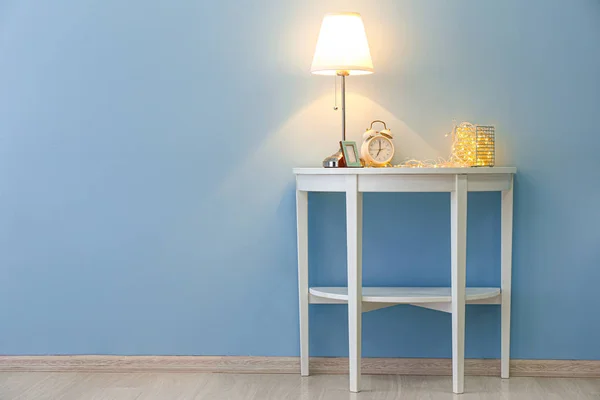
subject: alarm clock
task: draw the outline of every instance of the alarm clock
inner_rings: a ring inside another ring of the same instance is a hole
[[[394,155],[393,135],[384,122],[380,120],[374,120],[363,135],[364,142],[361,147],[361,157],[365,162],[365,166],[376,167],[381,167],[389,165]],[[384,129],[380,131],[376,131],[372,128],[374,123],[381,123],[384,125]]]

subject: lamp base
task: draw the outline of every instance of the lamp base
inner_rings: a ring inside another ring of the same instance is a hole
[[[326,157],[323,161],[323,167],[327,168],[331,168],[346,167],[345,159],[341,150],[338,150],[338,151],[330,156]]]

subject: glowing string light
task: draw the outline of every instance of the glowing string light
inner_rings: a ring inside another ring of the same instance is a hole
[[[455,124],[452,133],[452,141],[451,154],[448,159],[441,158],[428,160],[421,160],[411,159],[392,167],[401,168],[463,168],[475,166],[493,166],[495,161],[494,140],[494,126],[477,126],[467,122],[464,122],[458,125]]]

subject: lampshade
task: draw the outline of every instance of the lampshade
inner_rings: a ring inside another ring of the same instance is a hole
[[[321,27],[311,68],[312,74],[327,75],[336,75],[336,71],[347,71],[349,75],[373,74],[373,66],[368,43],[363,23],[359,13],[335,13],[325,15]]]

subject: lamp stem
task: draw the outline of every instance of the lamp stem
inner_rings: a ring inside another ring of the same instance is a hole
[[[340,70],[342,71],[337,71],[337,75],[342,77],[342,81],[341,86],[342,120],[342,141],[346,141],[346,116],[345,111],[346,107],[345,98],[345,78],[349,75],[348,71]],[[345,166],[342,149],[338,146],[337,152],[323,160],[323,167],[330,168],[335,168]]]
[[[340,74],[342,79],[341,84],[341,92],[342,114],[342,141],[346,141],[346,109],[345,96],[346,92],[345,81],[347,73],[346,74],[342,73],[343,74]]]

